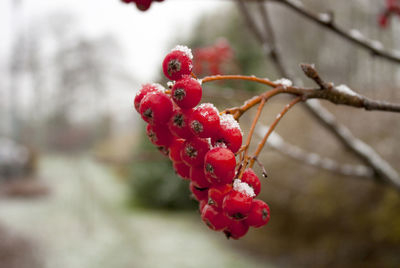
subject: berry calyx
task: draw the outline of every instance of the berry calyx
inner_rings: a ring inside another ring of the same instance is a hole
[[[185,109],[190,109],[196,106],[200,102],[202,95],[202,88],[198,80],[193,78],[190,76],[184,76],[183,78],[177,81],[174,85],[172,89],[171,94],[173,100],[180,108]]]
[[[244,221],[240,221],[232,220],[228,226],[224,231],[224,233],[228,239],[233,238],[231,239],[236,239],[236,240],[242,237],[247,233],[249,229],[249,225]]]
[[[189,124],[189,119],[191,112],[192,114],[192,109],[187,110],[183,110],[178,107],[175,107],[175,108],[170,119],[168,123],[168,126],[171,132],[176,136],[180,138],[187,139],[193,137],[193,133],[190,131]]]
[[[220,123],[218,111],[213,104],[209,103],[204,103],[194,108],[189,120],[189,127],[193,134],[201,138],[208,138],[213,136],[218,131]]]
[[[166,89],[159,84],[154,83],[152,84],[144,84],[140,90],[137,93],[134,99],[134,105],[137,112],[140,113],[140,109],[139,111],[141,101],[148,93],[152,92],[156,92],[158,91],[162,92]]]
[[[226,217],[222,211],[218,209],[214,206],[206,204],[204,207],[201,214],[202,220],[206,223],[209,228],[213,230],[218,231],[225,229],[230,223],[230,218]]]
[[[262,200],[254,199],[252,205],[251,209],[246,220],[245,220],[247,224],[253,227],[258,228],[263,226],[267,224],[270,218],[270,210],[268,205],[264,202]]]
[[[192,193],[194,198],[198,201],[203,201],[201,200],[207,201],[208,195],[208,188],[199,188],[194,185],[192,181],[189,186],[189,188]]]
[[[184,162],[188,165],[191,166],[202,167],[204,163],[204,157],[209,150],[209,144],[207,140],[206,139],[202,139],[195,137],[192,138],[187,140],[186,140],[182,149],[181,153],[181,157],[183,161]]]
[[[242,182],[244,182],[248,184],[249,186],[253,188],[255,196],[256,196],[260,193],[261,189],[261,183],[258,177],[255,173],[251,168],[245,170],[242,176]]]
[[[151,92],[146,95],[142,100],[140,104],[140,113],[144,121],[145,121],[151,124],[166,124],[170,118],[172,114],[173,108],[172,102],[168,95],[162,92],[156,91],[158,92]]]
[[[235,153],[241,148],[242,142],[242,137],[243,135],[240,127],[238,122],[234,118],[231,114],[224,114],[220,116],[220,126],[219,130],[212,139],[212,144],[215,146],[219,146],[224,145],[234,153]]]
[[[169,147],[169,146],[173,140],[173,136],[166,125],[154,125],[148,124],[146,130],[147,135],[150,140],[154,145],[159,146]]]
[[[235,174],[235,170],[236,164],[235,155],[230,150],[225,148],[218,147],[212,149],[205,154],[204,167],[204,171],[209,182],[213,184],[225,184],[232,183]]]
[[[192,59],[193,57],[190,49],[185,46],[177,46],[169,53],[168,53],[163,62],[163,71],[165,76],[171,80],[177,80],[181,79],[185,75],[190,75],[192,71],[193,65]]]
[[[208,180],[206,179],[203,168],[199,167],[191,167],[190,172],[190,178],[192,182],[194,185],[195,186],[199,188],[208,188],[211,186]]]
[[[219,208],[222,208],[222,205],[224,197],[232,190],[232,186],[229,184],[225,184],[227,185],[220,185],[209,188],[208,195],[208,204],[213,205]]]
[[[230,191],[224,198],[222,207],[224,212],[230,217],[233,219],[240,220],[246,218],[251,209],[253,197],[243,192],[238,191],[234,189],[234,190]]]

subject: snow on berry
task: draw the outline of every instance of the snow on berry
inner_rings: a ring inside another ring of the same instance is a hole
[[[189,54],[186,50],[181,48],[182,46],[178,49],[174,49],[165,57],[162,65],[163,69],[164,75],[171,80],[177,80],[181,79],[185,75],[190,75],[192,71],[193,65],[191,57],[191,53]]]
[[[222,206],[224,213],[233,219],[240,220],[246,218],[251,209],[252,203],[253,198],[247,194],[240,191],[236,190],[234,185],[234,190],[230,191],[224,198]]]
[[[251,168],[247,169],[246,169],[242,176],[241,182],[246,183],[252,188],[254,192],[254,196],[256,196],[260,193],[261,187],[261,183],[258,177],[255,173]]]
[[[184,53],[192,60],[193,58],[192,50],[188,47],[183,45],[177,45],[176,47],[171,50],[171,52],[176,51],[180,51]]]
[[[219,129],[220,124],[219,115],[218,111],[214,105],[210,103],[204,103],[194,108],[189,120],[189,126],[193,134],[201,138],[206,138],[213,137],[215,133],[217,133]]]
[[[250,185],[246,183],[241,181],[240,179],[235,179],[233,185],[233,189],[238,192],[242,193],[250,197],[254,197],[255,195],[253,188],[249,186]]]
[[[243,133],[238,122],[234,118],[231,114],[222,114],[220,117],[220,126],[219,130],[212,139],[213,146],[221,147],[225,146],[229,149],[234,153],[238,151],[242,145]]]
[[[146,84],[142,85],[142,88],[137,92],[134,100],[134,104],[135,108],[138,113],[140,112],[139,110],[141,101],[148,93],[153,92],[161,91],[162,92],[165,90],[163,86],[159,84],[155,83],[151,83],[153,84]]]

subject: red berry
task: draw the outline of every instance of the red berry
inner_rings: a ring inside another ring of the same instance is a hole
[[[224,197],[232,190],[232,186],[229,184],[225,184],[227,185],[212,186],[214,187],[209,188],[208,195],[208,203],[211,205],[213,205],[219,208],[222,208],[222,205]]]
[[[157,148],[163,155],[168,157],[169,155],[169,148],[164,146],[158,146]]]
[[[201,201],[203,200],[207,201],[208,195],[208,188],[198,188],[191,182],[189,186],[190,191],[192,192],[193,196],[197,201]]]
[[[199,107],[194,108],[189,120],[189,126],[192,132],[197,136],[201,138],[206,138],[213,137],[215,133],[217,133],[220,124],[219,119],[219,115],[218,111],[213,104],[209,103],[204,103],[198,106]]]
[[[199,202],[199,209],[200,215],[203,209],[207,204],[207,200],[205,199],[201,200]]]
[[[248,184],[249,186],[253,188],[255,196],[256,196],[260,193],[261,187],[261,183],[258,177],[251,168],[247,169],[246,169],[242,176],[242,182],[244,182]]]
[[[146,129],[147,135],[152,143],[157,146],[160,146],[169,147],[169,146],[173,140],[173,136],[166,125],[154,125],[148,124]]]
[[[212,144],[215,146],[220,146],[220,144],[223,144],[235,154],[241,147],[242,143],[242,137],[243,135],[239,125],[232,115],[228,114],[224,114],[220,116],[220,126],[219,130],[212,139]]]
[[[140,104],[140,113],[144,121],[145,121],[151,124],[166,124],[170,118],[172,114],[173,108],[172,102],[168,95],[162,92],[150,92],[143,98]]]
[[[134,0],[136,3],[137,8],[142,11],[145,11],[150,8],[152,1],[153,0]]]
[[[210,184],[206,178],[204,172],[203,168],[199,167],[191,167],[190,172],[190,178],[194,186],[198,187],[199,188],[206,188],[210,187]]]
[[[249,225],[244,221],[240,221],[232,220],[228,226],[224,231],[225,234],[228,239],[230,238],[237,239],[241,238],[242,237],[247,233],[249,229]]]
[[[211,205],[205,205],[202,211],[201,215],[202,219],[207,225],[210,229],[217,231],[225,229],[230,223],[230,219],[224,215],[222,211]]]
[[[171,94],[173,100],[180,108],[185,109],[190,109],[196,106],[200,102],[202,95],[202,89],[201,85],[198,80],[193,78],[190,76],[183,76],[183,78],[177,81],[174,85],[172,89]]]
[[[157,84],[146,84],[142,86],[142,87],[137,93],[134,100],[134,104],[135,108],[138,113],[141,111],[139,110],[141,101],[148,93],[152,92],[161,91],[161,92],[165,90],[164,89],[161,85]]]
[[[184,46],[178,46],[172,50],[165,58],[163,62],[163,71],[166,77],[172,80],[177,80],[181,79],[185,75],[190,75],[192,71],[193,66],[192,57],[190,49]]]
[[[169,147],[169,157],[171,161],[178,162],[182,162],[181,154],[180,153],[183,147],[184,143],[185,140],[183,139],[174,138],[172,142]]]
[[[224,198],[222,208],[223,206],[223,211],[230,217],[237,220],[243,219],[247,217],[247,216],[250,211],[252,204],[252,200],[253,198],[245,193],[240,192],[235,190],[231,190]]]
[[[212,149],[205,154],[204,171],[206,176],[210,183],[215,184],[225,184],[232,183],[235,174],[235,170],[236,164],[235,155],[230,150],[225,148],[218,147]]]
[[[169,128],[172,133],[177,137],[184,138],[182,139],[187,139],[193,137],[193,133],[190,131],[189,124],[189,118],[192,111],[192,109],[187,110],[183,110],[177,107],[176,106],[171,117],[168,123]]]
[[[190,167],[185,164],[186,163],[180,162],[173,162],[173,167],[175,171],[182,179],[186,179],[189,180],[190,178]]]
[[[134,0],[120,0],[125,3],[129,3],[134,2]]]
[[[266,203],[261,200],[260,200],[254,199],[256,200],[253,200],[251,209],[246,220],[245,220],[247,224],[253,227],[257,228],[263,226],[267,224],[270,218],[270,211],[269,207]]]
[[[181,154],[182,159],[186,164],[191,166],[202,167],[204,163],[204,157],[209,150],[209,144],[207,140],[206,139],[202,139],[195,137],[192,138],[187,140],[186,140],[182,149]]]

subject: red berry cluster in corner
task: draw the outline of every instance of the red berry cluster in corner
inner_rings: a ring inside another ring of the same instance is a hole
[[[385,28],[387,27],[389,22],[389,18],[393,15],[395,15],[400,16],[400,1],[398,0],[386,0],[386,3],[384,11],[379,15],[378,21],[379,25],[381,28]]]
[[[134,104],[135,108],[141,115],[143,120],[148,123],[147,128],[147,134],[151,142],[159,148],[160,152],[168,156],[172,162],[174,170],[182,179],[190,181],[190,189],[194,198],[198,201],[202,219],[210,229],[217,231],[223,231],[228,238],[238,239],[246,234],[250,227],[260,227],[268,223],[270,217],[268,205],[262,201],[253,198],[259,194],[261,186],[260,181],[251,168],[244,170],[240,179],[235,155],[242,146],[242,134],[239,124],[231,114],[220,114],[212,103],[200,103],[202,95],[202,88],[201,81],[195,78],[192,72],[193,64],[193,57],[190,49],[184,46],[178,46],[165,56],[162,66],[165,76],[171,80],[168,91],[159,84],[145,84],[135,97]]]
[[[142,11],[145,11],[149,9],[153,1],[159,2],[163,2],[165,0],[120,0],[124,3],[128,4],[133,3],[131,4],[135,3],[138,9]]]
[[[226,39],[222,38],[217,41],[214,45],[200,48],[194,50],[194,58],[196,62],[195,71],[197,74],[208,73],[214,75],[221,74],[221,67],[223,63],[227,61],[232,60],[233,56],[233,50]]]

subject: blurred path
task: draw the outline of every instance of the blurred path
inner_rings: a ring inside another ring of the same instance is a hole
[[[205,267],[231,268],[240,267],[252,268],[261,267],[270,267],[263,263],[257,263],[255,259],[229,246],[237,241],[227,243],[224,237],[207,230],[207,227],[200,222],[198,215],[183,213],[173,213],[139,210],[131,210],[124,207],[124,199],[127,195],[125,186],[118,181],[108,169],[86,157],[71,158],[55,156],[44,158],[41,164],[40,177],[51,189],[50,195],[36,199],[8,199],[0,200],[0,222],[16,231],[33,238],[38,244],[38,252],[43,256],[47,268],[73,268],[110,267],[114,268],[125,267],[147,268],[170,267],[178,268]]]

